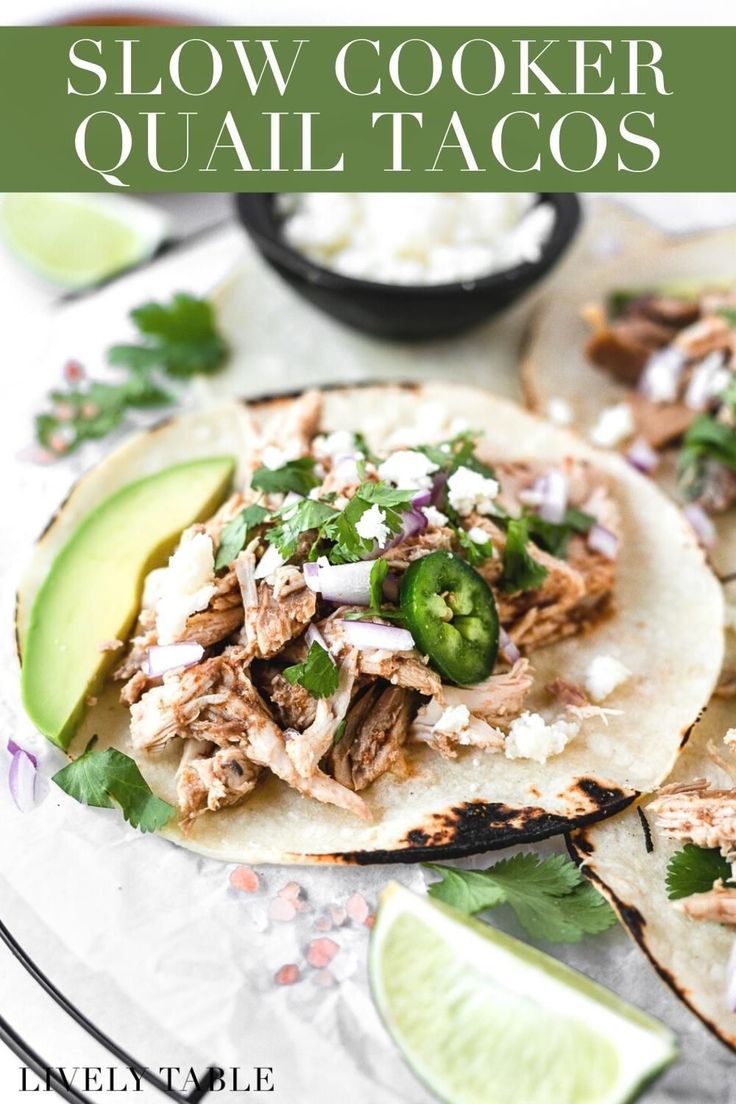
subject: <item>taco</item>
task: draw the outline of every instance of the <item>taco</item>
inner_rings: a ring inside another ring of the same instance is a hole
[[[219,408],[171,421],[133,440],[82,479],[40,541],[18,606],[21,653],[34,627],[51,566],[92,508],[144,475],[215,451],[238,458],[236,488],[216,512],[185,530],[171,558],[148,574],[140,590],[136,624],[74,737],[70,754],[77,755],[92,737],[135,757],[152,790],[178,808],[164,834],[199,852],[235,862],[374,862],[466,854],[552,834],[609,815],[661,782],[716,681],[722,658],[722,596],[690,529],[660,491],[615,455],[598,453],[561,430],[477,388],[429,384],[336,389]],[[82,625],[89,600],[83,596],[73,615]]]
[[[721,1040],[736,1051],[736,881],[733,868],[736,852],[736,737],[734,710],[736,676],[731,670],[695,728],[666,785],[635,809],[597,826],[573,833],[569,843],[574,856],[616,909],[620,917],[664,981]],[[732,648],[731,661],[736,661],[736,648]]]
[[[736,393],[736,230],[706,233],[685,241],[663,239],[643,253],[633,248],[572,278],[537,315],[521,372],[527,401],[533,410],[562,409],[574,425],[598,445],[621,449],[631,464],[650,475],[676,497],[719,569],[728,570],[736,554]]]

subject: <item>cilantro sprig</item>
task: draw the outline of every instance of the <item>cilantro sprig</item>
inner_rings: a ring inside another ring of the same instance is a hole
[[[736,471],[736,427],[709,414],[701,414],[694,421],[685,434],[678,459],[677,472],[679,490],[686,499],[698,498],[702,491],[707,472],[708,461],[714,461]],[[734,395],[734,408],[736,411],[736,395]],[[726,399],[730,403],[730,395],[726,394]]]
[[[35,436],[39,444],[53,455],[61,456],[73,452],[86,441],[103,438],[123,423],[131,409],[163,406],[174,403],[176,396],[159,382],[160,375],[180,380],[202,373],[209,374],[221,368],[227,354],[227,346],[216,328],[212,307],[208,302],[180,292],[169,304],[148,303],[132,311],[131,316],[141,336],[141,344],[114,345],[107,353],[110,366],[126,370],[127,374],[115,382],[87,381],[77,368],[66,389],[55,389],[49,393],[50,407],[35,418]]]
[[[150,302],[132,310],[130,316],[140,335],[140,340],[135,344],[116,344],[107,352],[110,365],[145,372],[160,370],[173,378],[187,379],[199,374],[212,374],[220,368],[228,352],[226,342],[216,328],[213,308],[209,302],[186,293],[176,293],[168,304]]]
[[[289,461],[280,468],[272,469],[264,466],[257,468],[253,475],[251,483],[253,487],[266,493],[294,493],[306,496],[315,487],[319,485],[321,481],[314,471],[316,461],[311,457],[304,457]]]
[[[565,943],[577,942],[585,936],[601,933],[615,923],[615,913],[594,886],[566,856],[560,854],[542,858],[532,853],[520,853],[485,870],[473,871],[426,863],[428,868],[440,875],[442,880],[429,885],[429,895],[469,915],[477,914],[504,904],[512,908],[520,924],[532,938]]]
[[[515,593],[541,586],[549,573],[546,567],[533,558],[528,549],[529,531],[529,518],[525,516],[509,520],[506,532],[506,542],[503,553],[502,564],[502,573],[499,580],[499,589],[506,593]]]
[[[244,509],[223,528],[215,560],[215,570],[218,571],[229,565],[242,550],[248,542],[254,530],[264,522],[268,516],[268,511],[263,507],[257,504],[252,504]]]
[[[162,828],[175,813],[175,808],[153,794],[134,760],[114,748],[108,748],[101,752],[94,752],[97,737],[93,737],[82,755],[52,776],[52,781],[68,794],[80,803],[101,808],[112,808],[114,803],[118,805],[126,821],[142,832],[151,832]]]
[[[721,880],[725,883],[731,885],[731,866],[717,849],[702,848],[692,844],[686,844],[683,848],[672,855],[668,863],[666,877],[667,894],[670,900],[675,900],[711,890],[716,881]]]
[[[300,685],[314,697],[318,699],[332,696],[338,688],[339,676],[338,669],[330,654],[315,640],[310,647],[305,661],[284,669],[283,676],[292,685]]]

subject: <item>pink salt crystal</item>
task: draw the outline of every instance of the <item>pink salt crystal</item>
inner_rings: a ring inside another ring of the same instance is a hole
[[[308,945],[306,957],[309,964],[318,968],[326,967],[332,960],[339,950],[339,945],[331,939],[327,937],[323,937],[314,940]]]
[[[231,872],[229,881],[232,887],[237,890],[249,893],[255,893],[259,889],[260,881],[259,877],[251,867],[245,866],[238,866]]]
[[[275,982],[279,985],[292,985],[300,980],[300,972],[299,967],[295,964],[284,964],[278,971],[275,976]]]
[[[349,918],[357,923],[365,923],[370,911],[366,901],[362,895],[356,892],[347,899],[346,906],[346,911]]]
[[[279,897],[293,901],[297,901],[300,897],[302,893],[302,888],[298,883],[291,881],[278,890],[278,895]]]
[[[274,921],[287,922],[292,921],[296,914],[296,910],[292,902],[282,897],[276,897],[271,902],[269,906],[269,918]]]
[[[371,914],[366,917],[364,922],[365,926],[370,929],[374,927],[376,920],[375,914]]]

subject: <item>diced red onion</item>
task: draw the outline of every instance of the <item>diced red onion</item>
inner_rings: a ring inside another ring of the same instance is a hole
[[[10,792],[16,807],[22,812],[29,812],[35,804],[35,790],[37,767],[33,757],[28,753],[19,747],[13,754],[9,770],[8,781]]]
[[[619,539],[617,535],[599,524],[594,524],[589,531],[587,537],[587,544],[590,549],[599,553],[609,560],[615,560],[618,551]]]
[[[693,368],[684,399],[686,405],[691,409],[699,411],[706,409],[717,394],[725,388],[731,376],[730,370],[724,367],[724,353],[720,350],[714,350],[704,357],[702,361]]]
[[[694,531],[701,545],[707,549],[713,548],[717,540],[717,534],[714,523],[702,507],[696,503],[690,503],[685,506],[683,511]]]
[[[152,678],[159,677],[171,670],[187,668],[201,661],[204,654],[204,648],[200,643],[184,641],[167,645],[156,645],[149,648],[143,673]]]
[[[302,568],[305,582],[308,588],[314,592],[319,593],[321,589],[320,576],[320,565],[316,562],[305,562]]]
[[[432,488],[431,505],[440,506],[442,502],[448,478],[448,473],[441,471],[433,476]]]
[[[275,545],[269,545],[255,568],[254,577],[257,580],[264,579],[283,566],[285,562]]]
[[[317,627],[312,623],[310,623],[305,634],[305,638],[307,645],[311,647],[312,643],[316,643],[327,652],[329,653],[329,648],[323,636]]]
[[[658,466],[660,459],[659,455],[643,437],[638,437],[633,441],[626,454],[626,458],[630,465],[645,474],[651,474]]]
[[[419,509],[412,509],[402,513],[401,517],[402,523],[401,528],[391,541],[385,546],[388,549],[395,547],[404,540],[417,534],[425,530],[428,525],[428,520],[425,514]]]
[[[360,478],[357,465],[359,454],[354,452],[339,455],[333,458],[331,469],[331,473],[338,476],[346,484],[352,482],[358,482]]]
[[[365,560],[352,563],[335,565],[319,564],[304,565],[305,580],[309,588],[318,593],[327,601],[343,605],[369,606],[370,602],[370,577],[374,561]],[[307,575],[307,568],[311,569]]]
[[[564,520],[567,509],[568,497],[568,481],[562,472],[557,469],[551,469],[535,481],[533,491],[538,497],[537,513],[544,521],[554,524],[561,524]]]
[[[388,625],[365,621],[356,621],[340,620],[338,622],[348,643],[360,650],[374,648],[392,652],[401,651],[408,651],[414,648],[414,640],[409,631],[398,626]]]
[[[412,507],[416,510],[422,509],[420,508],[431,504],[433,492],[431,487],[420,491],[412,497],[411,501]]]
[[[726,970],[725,1000],[727,1008],[731,1011],[736,1011],[736,939],[732,945]]]
[[[639,382],[639,391],[652,401],[661,403],[676,401],[679,381],[686,362],[686,354],[677,346],[671,345],[653,353],[647,361]]]
[[[37,757],[31,752],[17,744],[12,737],[8,739],[7,749],[11,756],[13,756],[19,752],[24,752],[31,760],[34,766],[37,767],[38,763]]]
[[[518,648],[505,630],[501,627],[499,630],[499,650],[506,661],[513,665],[519,659],[521,654]]]

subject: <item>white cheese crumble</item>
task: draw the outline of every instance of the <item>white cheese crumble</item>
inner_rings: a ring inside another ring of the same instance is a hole
[[[726,746],[733,750],[736,746],[736,728],[729,728],[726,732],[723,739]]]
[[[706,356],[693,370],[685,395],[685,404],[691,409],[700,411],[705,409],[716,396],[726,388],[732,377],[731,371],[724,366],[724,355],[722,351],[716,350]]]
[[[440,717],[433,726],[433,733],[452,735],[458,734],[468,727],[470,720],[470,712],[467,706],[463,704],[454,706],[450,706],[445,709]]]
[[[632,436],[635,431],[635,420],[629,403],[623,402],[604,408],[589,435],[591,441],[600,447],[613,448]]]
[[[355,436],[353,432],[343,429],[333,431],[327,435],[320,435],[314,438],[312,445],[312,451],[317,459],[329,458],[333,460],[338,457],[355,453]]]
[[[499,484],[495,479],[487,477],[462,465],[458,470],[451,475],[447,483],[448,498],[451,506],[462,516],[466,516],[474,511],[483,514],[487,514],[493,511],[493,501],[499,492]]]
[[[679,388],[679,383],[685,361],[682,351],[672,345],[654,353],[650,356],[645,366],[640,382],[640,390],[654,403],[668,403],[673,402],[677,399]]]
[[[569,741],[578,734],[580,727],[578,723],[560,719],[548,724],[540,714],[525,711],[511,723],[505,742],[504,752],[506,757],[512,759],[522,758],[544,763],[550,757],[561,753]]]
[[[419,285],[459,282],[510,268],[524,261],[537,261],[556,221],[551,205],[537,202],[533,193],[314,193],[282,195],[278,204],[283,217],[283,234],[289,244],[316,262],[345,275],[384,283]]]
[[[434,506],[431,505],[420,508],[426,518],[429,524],[438,527],[445,526],[448,520],[447,516]]]
[[[546,416],[550,421],[559,426],[568,426],[572,424],[574,417],[574,413],[570,404],[564,399],[557,397],[553,397],[548,400],[546,408]]]
[[[286,451],[274,446],[266,446],[261,455],[261,461],[264,466],[271,470],[276,470],[282,468],[289,460],[295,458]]]
[[[358,535],[365,540],[375,540],[379,548],[383,548],[387,543],[390,533],[389,528],[386,524],[386,513],[375,502],[369,509],[365,511],[355,525]]]
[[[487,543],[490,539],[490,535],[485,530],[479,526],[473,526],[467,531],[469,539],[474,543],[479,545]]]
[[[603,701],[618,687],[628,680],[632,673],[622,662],[609,655],[598,655],[592,660],[587,669],[585,677],[585,689],[592,700],[596,702]]]
[[[158,582],[158,597],[155,605],[157,638],[159,644],[164,645],[172,643],[179,639],[184,630],[189,616],[206,608],[216,589],[214,573],[214,551],[212,539],[206,533],[195,533],[185,537],[171,557]]]
[[[438,465],[434,463],[423,453],[411,450],[400,450],[393,453],[378,466],[378,474],[380,478],[402,489],[413,490],[425,490],[432,486],[431,475],[438,470]]]

